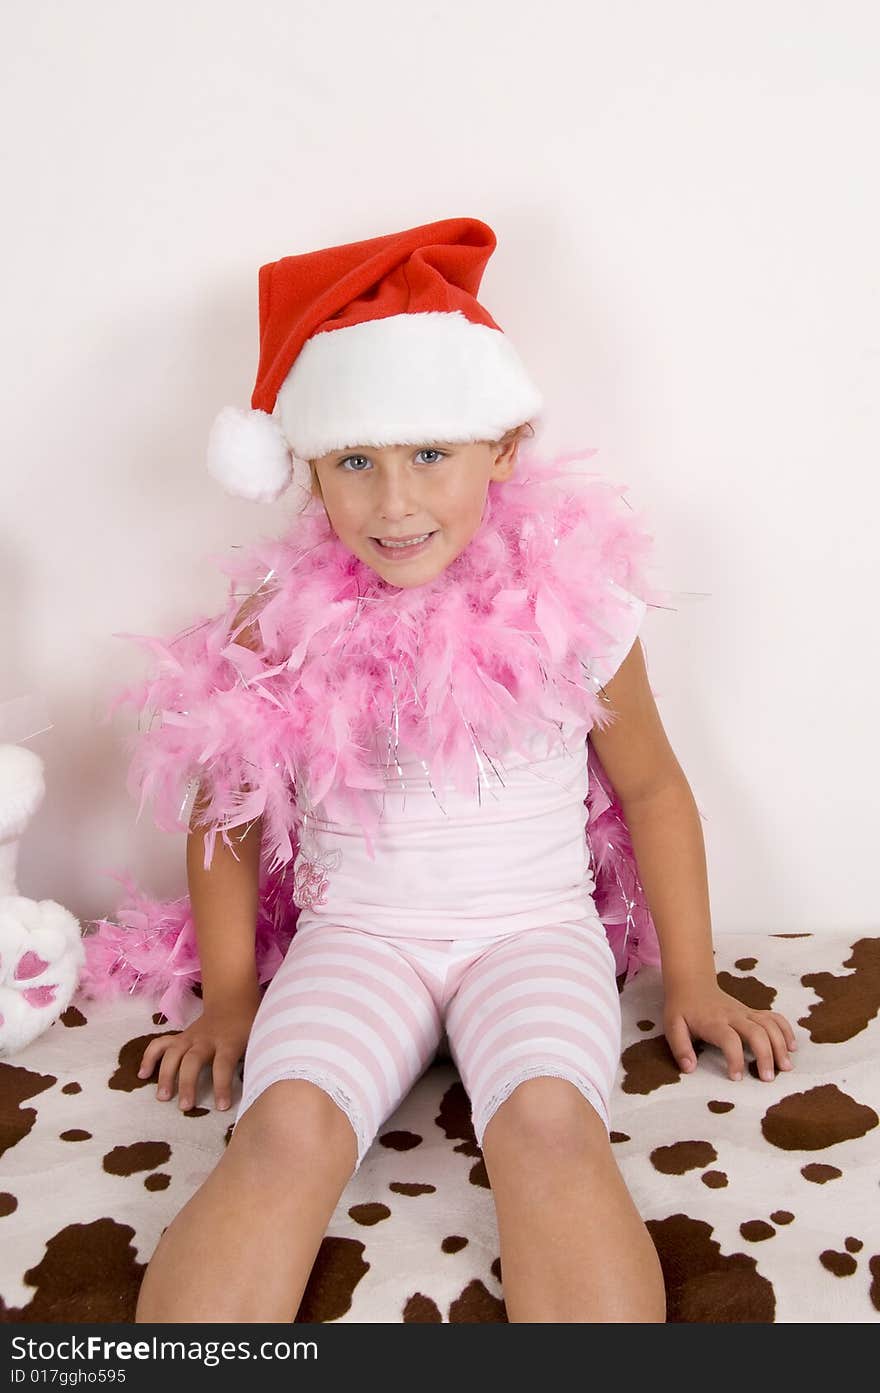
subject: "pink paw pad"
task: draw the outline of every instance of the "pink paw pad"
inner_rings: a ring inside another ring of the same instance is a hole
[[[23,998],[33,1007],[43,1007],[49,1005],[54,1001],[57,985],[45,985],[38,987],[26,989],[22,992]]]
[[[16,967],[14,974],[15,980],[29,979],[38,975],[50,965],[33,950],[28,950],[23,954]]]

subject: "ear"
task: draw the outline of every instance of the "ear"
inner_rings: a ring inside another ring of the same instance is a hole
[[[514,437],[498,447],[495,453],[490,476],[495,480],[503,481],[510,478],[514,469],[519,441],[518,437]]]

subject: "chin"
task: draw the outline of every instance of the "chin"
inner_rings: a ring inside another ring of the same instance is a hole
[[[395,577],[389,576],[384,577],[389,584],[401,589],[408,589],[419,588],[435,580],[442,572],[443,568],[437,571],[420,577],[404,580],[399,580]]]
[[[441,574],[445,567],[433,568],[417,574],[414,567],[412,574],[403,577],[390,567],[385,570],[381,570],[373,564],[372,569],[384,580],[390,585],[402,589],[409,589],[421,587],[431,582]]]

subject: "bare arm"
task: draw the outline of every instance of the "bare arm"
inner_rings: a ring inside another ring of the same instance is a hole
[[[202,974],[202,996],[206,1005],[225,999],[259,994],[256,969],[255,940],[258,905],[259,864],[261,840],[261,818],[242,829],[235,829],[229,834],[235,850],[230,849],[220,837],[216,838],[211,866],[205,870],[205,834],[199,830],[191,830],[187,839],[186,856],[188,884]]]
[[[259,899],[259,882],[262,818],[230,831],[231,849],[220,835],[216,837],[211,865],[205,870],[205,832],[194,824],[204,805],[197,799],[191,819],[186,849],[187,878],[201,966],[203,1000],[206,1004],[245,997],[259,997],[255,952],[255,938]],[[233,623],[233,632],[242,621],[253,616],[257,608],[256,597],[250,597],[240,609]],[[255,621],[234,638],[238,644],[253,649],[255,645]]]
[[[666,991],[684,981],[716,982],[705,848],[699,813],[689,784],[683,773],[663,788],[622,804],[640,876],[651,911],[661,949],[663,980]]]
[[[774,1078],[774,1063],[783,1070],[792,1067],[788,1052],[797,1044],[789,1021],[778,1012],[750,1009],[719,987],[715,970],[705,849],[699,814],[690,786],[669,744],[649,684],[641,645],[638,639],[604,692],[616,718],[602,732],[594,728],[589,736],[621,804],[630,833],[635,858],[660,943],[664,995],[664,1028],[669,1047],[685,1072],[697,1067],[692,1036],[716,1045],[724,1052],[730,1077],[741,1078],[744,1072],[743,1041],[752,1049],[763,1080]]]
[[[205,870],[205,830],[197,824],[205,806],[200,789],[191,818],[186,853],[189,892],[201,967],[203,1014],[183,1030],[154,1037],[145,1049],[138,1076],[147,1078],[160,1060],[157,1098],[171,1098],[179,1069],[179,1106],[184,1112],[195,1103],[201,1069],[211,1063],[217,1108],[230,1107],[234,1070],[244,1052],[260,1003],[255,950],[256,925],[259,905],[259,880],[262,818],[230,832],[230,846],[220,837],[215,838],[211,865]],[[253,627],[236,640],[246,646],[253,645]],[[252,596],[237,614],[234,628],[257,598]]]
[[[648,679],[642,647],[638,638],[614,677],[605,686],[605,701],[615,713],[615,720],[602,731],[593,728],[589,737],[624,811],[639,872],[660,942],[664,985],[667,989],[683,978],[715,982],[706,858],[700,819],[692,791],[666,736]]]

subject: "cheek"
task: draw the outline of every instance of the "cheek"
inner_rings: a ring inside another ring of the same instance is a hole
[[[475,486],[473,480],[464,480],[449,498],[449,505],[450,515],[461,521],[463,525],[476,526],[482,518],[485,505],[487,491],[486,487]]]
[[[339,535],[362,530],[367,522],[357,499],[346,489],[334,490],[332,486],[324,489],[322,501],[332,525]]]

